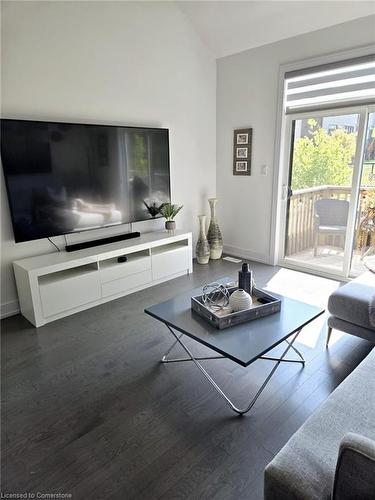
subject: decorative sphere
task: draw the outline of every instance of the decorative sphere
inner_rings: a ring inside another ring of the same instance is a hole
[[[233,312],[236,312],[248,309],[251,307],[252,303],[252,299],[250,295],[242,289],[238,289],[231,294],[229,300],[229,304],[232,309]]]
[[[202,298],[205,305],[210,308],[218,311],[226,307],[229,303],[229,292],[226,286],[220,283],[214,282],[213,283],[205,284],[203,288],[203,294]]]

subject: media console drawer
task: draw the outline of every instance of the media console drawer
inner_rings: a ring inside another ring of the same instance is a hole
[[[107,297],[125,292],[133,289],[144,284],[151,283],[152,279],[151,270],[147,270],[142,272],[128,276],[105,283],[102,284],[102,296]]]
[[[130,256],[129,261],[121,263],[117,262],[117,259],[109,261],[101,261],[99,265],[100,265],[100,278],[102,283],[108,282],[128,276],[139,273],[145,270],[151,269],[151,257],[149,256],[142,257],[132,260],[132,256]]]
[[[156,253],[152,255],[152,271],[154,280],[158,280],[176,274],[185,270],[188,270],[189,266],[189,248],[186,246],[180,246],[164,252]]]
[[[54,281],[50,280],[45,282],[41,281],[40,288],[40,294],[43,313],[45,317],[53,316],[68,310],[99,300],[101,297],[101,291],[98,271],[92,271],[83,274]]]

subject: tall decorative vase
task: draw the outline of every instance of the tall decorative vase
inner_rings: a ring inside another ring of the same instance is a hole
[[[196,256],[198,264],[207,264],[209,260],[210,256],[210,247],[206,235],[205,227],[206,223],[206,215],[200,215],[198,216],[200,228],[199,232],[199,236],[196,247]]]
[[[211,219],[208,232],[207,237],[210,247],[210,259],[220,259],[222,255],[223,247],[223,241],[220,229],[217,221],[216,210],[217,198],[212,198],[208,200],[210,206],[211,214]]]

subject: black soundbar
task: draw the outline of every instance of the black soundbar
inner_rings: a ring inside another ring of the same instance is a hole
[[[108,237],[97,240],[86,241],[74,244],[66,245],[65,250],[69,252],[80,250],[92,247],[120,241],[140,237],[140,232],[130,232],[122,234]]]

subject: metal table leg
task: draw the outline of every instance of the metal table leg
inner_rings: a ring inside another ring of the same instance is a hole
[[[305,361],[302,355],[293,345],[301,331],[302,330],[297,331],[291,341],[286,340],[287,347],[283,352],[280,358],[263,356],[258,359],[276,361],[276,363],[255,395],[250,401],[248,405],[242,409],[237,407],[222,390],[216,383],[199,361],[201,360],[216,359],[226,359],[225,356],[199,357],[195,357],[187,346],[181,341],[182,334],[178,336],[170,326],[166,324],[167,327],[174,337],[175,341],[165,354],[161,360],[163,363],[167,363],[187,361],[192,361],[202,373],[209,382],[235,413],[242,415],[250,411],[265,388],[281,362],[295,362],[304,364]],[[178,342],[189,357],[186,358],[180,358],[168,359],[167,356]],[[301,359],[299,360],[295,360],[284,358],[291,348],[293,349]]]

